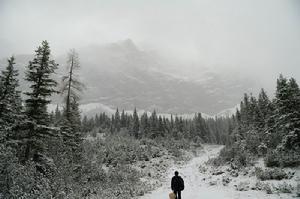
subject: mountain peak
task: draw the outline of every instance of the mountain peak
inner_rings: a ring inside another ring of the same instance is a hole
[[[136,53],[140,52],[140,51],[134,42],[130,39],[125,39],[127,40],[122,40],[117,42],[108,44],[108,46],[111,50],[115,51],[119,51],[129,53]]]
[[[134,42],[129,38],[121,42],[125,47],[137,49],[137,48]]]

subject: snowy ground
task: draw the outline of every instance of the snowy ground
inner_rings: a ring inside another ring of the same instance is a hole
[[[217,156],[222,146],[206,145],[199,156],[194,158],[187,163],[182,165],[175,165],[168,170],[165,175],[166,179],[162,183],[163,185],[159,188],[139,198],[142,199],[167,199],[168,195],[171,191],[170,186],[170,180],[175,170],[178,170],[180,174],[183,178],[185,182],[185,189],[182,193],[182,198],[185,199],[240,199],[248,198],[255,199],[280,199],[278,198],[285,199],[292,198],[292,195],[282,194],[267,194],[262,191],[256,191],[252,190],[246,191],[236,191],[233,186],[224,186],[221,184],[219,184],[212,186],[208,184],[207,175],[199,173],[199,166],[204,164],[208,159]],[[204,177],[207,180],[203,180]]]

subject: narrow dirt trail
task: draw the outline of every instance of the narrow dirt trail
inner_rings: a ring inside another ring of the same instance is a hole
[[[250,198],[255,199],[272,198],[282,198],[280,197],[274,197],[274,195],[268,195],[261,192],[252,192],[254,191],[246,192],[240,192],[228,187],[218,186],[212,186],[208,185],[206,181],[203,181],[203,177],[199,171],[199,166],[204,163],[210,158],[217,156],[222,148],[222,146],[214,145],[205,145],[204,148],[199,156],[194,158],[190,161],[183,165],[175,165],[167,171],[166,175],[166,179],[163,186],[139,198],[142,199],[168,199],[168,195],[171,191],[170,184],[170,180],[174,174],[175,170],[179,171],[179,175],[184,179],[185,183],[185,189],[182,193],[182,199],[239,199]]]

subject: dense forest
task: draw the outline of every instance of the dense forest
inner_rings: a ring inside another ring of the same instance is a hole
[[[229,163],[235,164],[240,167],[251,165],[254,159],[264,156],[266,166],[288,167],[300,165],[300,90],[294,78],[287,79],[281,75],[277,81],[275,98],[270,100],[263,88],[257,98],[250,94],[245,94],[239,110],[231,117],[205,118],[199,113],[190,119],[174,115],[166,117],[153,110],[152,114],[146,113],[139,115],[135,108],[132,114],[117,109],[113,116],[102,113],[97,114],[93,117],[81,116],[79,109],[80,96],[84,91],[85,87],[79,80],[80,68],[79,55],[75,50],[71,50],[68,54],[65,73],[58,83],[54,77],[58,65],[52,58],[48,41],[43,41],[41,45],[36,49],[34,58],[26,66],[25,80],[30,84],[28,91],[23,93],[26,97],[21,97],[18,80],[19,76],[18,72],[15,68],[15,61],[14,57],[9,58],[0,76],[0,198],[81,198],[95,196],[102,198],[131,198],[147,191],[147,183],[141,181],[142,174],[131,166],[140,161],[148,162],[154,158],[169,154],[174,158],[183,158],[184,152],[193,148],[201,147],[202,143],[220,144],[225,145],[219,157],[213,160],[214,164],[219,165]],[[51,102],[51,97],[57,94],[61,95],[64,110],[57,109],[49,114],[47,107]]]
[[[153,111],[150,117],[146,114],[139,116],[136,110],[131,114],[117,111],[113,116],[109,116],[104,113],[100,113],[91,118],[81,117],[79,109],[80,96],[86,87],[79,81],[79,56],[75,50],[71,50],[68,54],[65,73],[61,78],[61,82],[57,82],[54,77],[58,65],[52,58],[48,41],[44,41],[35,51],[35,57],[26,65],[25,79],[29,84],[29,90],[23,93],[26,97],[22,97],[18,82],[19,74],[15,67],[15,60],[13,56],[7,60],[7,65],[2,71],[0,79],[0,198],[77,198],[88,197],[93,194],[103,198],[116,198],[122,193],[122,198],[130,198],[145,190],[145,185],[140,180],[140,174],[128,165],[141,161],[146,161],[161,155],[165,152],[171,154],[175,157],[182,157],[182,151],[195,147],[199,147],[202,142],[224,144],[229,142],[229,135],[236,124],[234,118],[224,118],[204,119],[199,112],[193,119],[186,119],[176,116],[169,118],[163,117]],[[60,93],[64,105],[62,110],[58,109],[52,113],[47,112],[47,107],[51,102],[51,97]],[[102,135],[101,139],[96,139],[98,134]],[[86,139],[89,137],[95,137],[95,139]]]
[[[293,78],[288,79],[280,75],[277,81],[277,85],[274,99],[269,99],[265,91],[262,89],[257,98],[250,94],[245,94],[243,100],[240,104],[240,110],[237,110],[235,117],[236,125],[231,134],[231,140],[221,152],[220,156],[213,162],[218,165],[226,163],[234,163],[237,165],[242,167],[251,165],[256,158],[263,157],[264,159],[265,165],[269,167],[294,167],[300,165],[300,89],[295,79]]]
[[[84,135],[89,132],[96,133],[102,133],[114,135],[125,134],[132,136],[137,139],[146,138],[154,139],[159,138],[172,138],[176,140],[186,139],[192,142],[199,143],[206,143],[225,144],[230,142],[229,135],[232,131],[235,125],[235,121],[231,118],[227,118],[221,117],[217,118],[203,118],[200,112],[191,119],[186,119],[181,116],[173,116],[167,117],[157,114],[155,110],[150,114],[144,113],[140,116],[137,113],[136,108],[133,112],[133,114],[127,113],[123,110],[120,114],[118,108],[114,115],[110,116],[105,113],[96,114],[94,117],[90,117],[84,116],[81,123],[81,130]],[[50,113],[50,117],[54,124],[58,124],[61,119],[63,114],[56,108],[55,112]]]

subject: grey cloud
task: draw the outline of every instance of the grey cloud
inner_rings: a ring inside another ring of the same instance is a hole
[[[42,39],[50,40],[54,54],[62,54],[72,47],[76,48],[91,44],[98,44],[130,38],[142,48],[155,50],[168,57],[180,61],[184,67],[175,70],[191,70],[192,74],[201,73],[201,68],[205,67],[220,71],[233,70],[240,74],[258,78],[264,86],[269,87],[271,81],[273,86],[274,78],[281,72],[287,75],[292,75],[300,80],[300,11],[300,2],[296,0],[243,0],[189,0],[185,1],[173,0],[158,1],[128,0],[124,1],[92,0],[85,1],[57,0],[47,1],[29,0],[25,1],[9,0],[0,0],[0,23],[1,29],[0,38],[1,48],[0,57],[21,53],[31,53]],[[187,69],[187,65],[194,65]]]

